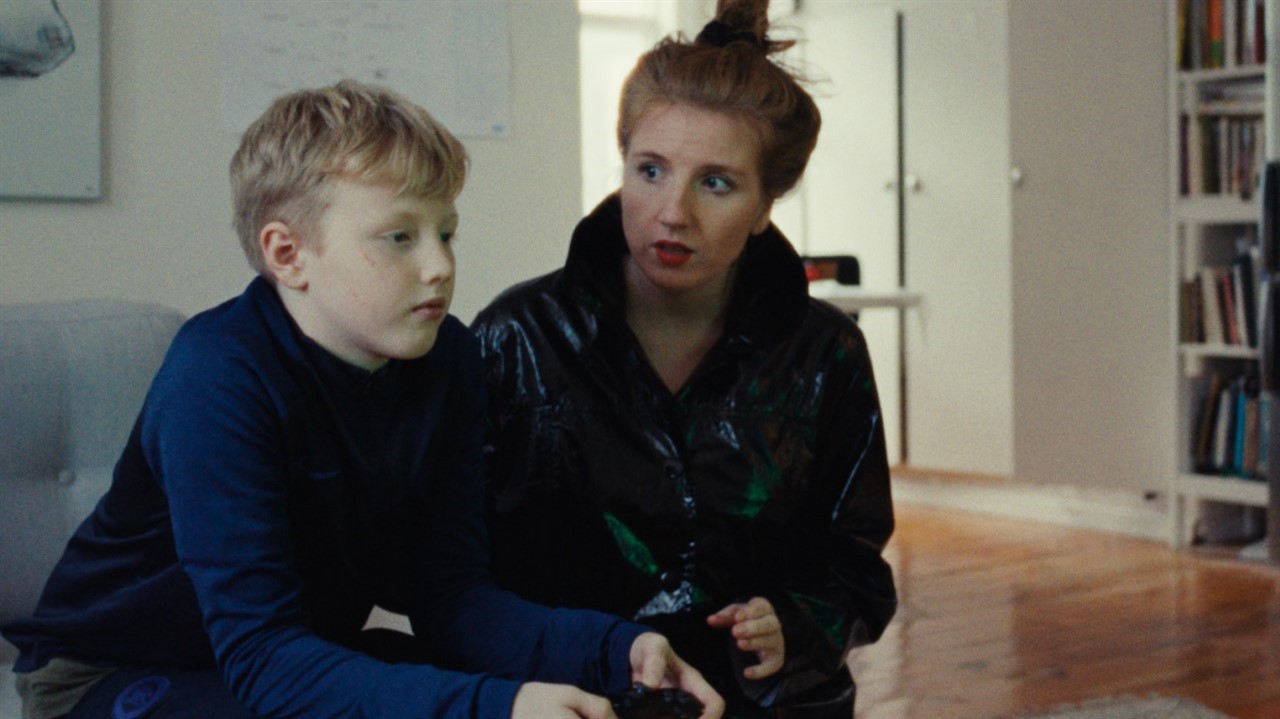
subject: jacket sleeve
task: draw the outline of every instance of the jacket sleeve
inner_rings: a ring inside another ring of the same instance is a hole
[[[878,640],[896,610],[897,600],[891,569],[881,555],[894,527],[884,430],[870,358],[860,332],[854,325],[823,369],[829,389],[821,404],[815,452],[815,468],[808,504],[795,525],[796,546],[788,553],[794,560],[783,591],[771,597],[783,625],[786,655],[778,701],[785,705],[841,670],[848,649]]]

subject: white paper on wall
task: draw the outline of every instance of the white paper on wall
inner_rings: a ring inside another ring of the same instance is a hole
[[[510,58],[506,0],[222,0],[223,119],[227,130],[239,134],[266,109],[274,97],[299,89],[322,86],[347,78],[386,85],[402,93],[425,108],[459,137],[506,137],[510,132],[509,101]]]

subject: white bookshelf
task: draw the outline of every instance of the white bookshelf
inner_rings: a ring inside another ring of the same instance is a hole
[[[1248,56],[1248,42],[1244,37],[1224,38],[1221,57],[1204,45],[1192,69],[1182,66],[1185,37],[1179,35],[1198,11],[1219,5],[1205,0],[1170,0],[1170,95],[1172,250],[1175,354],[1177,366],[1177,470],[1171,484],[1170,538],[1173,546],[1186,546],[1193,538],[1195,518],[1202,501],[1261,508],[1269,507],[1269,489],[1251,460],[1264,442],[1257,425],[1247,428],[1262,411],[1258,409],[1243,423],[1243,408],[1257,392],[1259,331],[1250,339],[1247,324],[1257,327],[1256,314],[1235,322],[1245,313],[1231,309],[1249,290],[1233,290],[1241,274],[1258,266],[1257,225],[1262,213],[1256,182],[1268,153],[1267,108],[1274,104],[1270,84],[1276,81],[1266,64]],[[1227,12],[1224,28],[1245,27],[1251,0],[1220,0]],[[1267,48],[1273,54],[1279,0],[1265,0]],[[1187,317],[1200,317],[1215,312],[1224,336],[1205,331],[1204,321],[1187,326]],[[1235,389],[1239,398],[1222,405],[1217,396],[1207,396],[1209,389]],[[1184,283],[1198,279],[1213,288],[1210,292],[1189,290],[1191,299],[1184,296]],[[1221,409],[1229,408],[1226,432],[1221,431]],[[1280,461],[1280,447],[1269,448],[1270,462]],[[1213,302],[1227,304],[1226,318]],[[1214,374],[1221,378],[1220,386],[1209,383]],[[1248,254],[1251,267],[1239,258]],[[1236,327],[1234,339],[1227,325]]]

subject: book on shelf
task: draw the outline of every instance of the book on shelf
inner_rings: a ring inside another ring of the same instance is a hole
[[[1189,113],[1178,113],[1178,156],[1179,160],[1178,175],[1178,188],[1179,195],[1185,197],[1191,195],[1191,177],[1198,169],[1191,166],[1191,156],[1188,150],[1190,145],[1191,125]]]
[[[1204,321],[1201,315],[1202,302],[1200,298],[1201,288],[1200,277],[1198,273],[1195,277],[1182,281],[1179,299],[1180,335],[1180,341],[1185,344],[1202,343],[1206,341],[1203,335]]]
[[[1196,417],[1193,427],[1190,450],[1192,466],[1197,473],[1234,476],[1250,479],[1260,478],[1269,456],[1264,414],[1265,405],[1256,374],[1229,375],[1215,372],[1198,378],[1193,396]]]
[[[1207,0],[1207,8],[1206,17],[1209,67],[1218,68],[1225,67],[1227,54],[1224,50],[1224,25],[1227,25],[1224,15],[1233,4],[1229,0]]]
[[[1196,383],[1192,401],[1197,413],[1192,450],[1192,464],[1195,469],[1202,472],[1209,471],[1211,466],[1210,458],[1212,454],[1214,429],[1216,425],[1218,398],[1222,389],[1223,375],[1214,373],[1206,377],[1200,377]]]
[[[1259,309],[1266,298],[1258,296],[1269,287],[1262,277],[1260,250],[1250,229],[1237,239],[1236,256],[1227,264],[1206,265],[1198,268],[1193,276],[1183,281],[1180,293],[1181,342],[1258,348],[1260,333]]]
[[[1271,421],[1271,404],[1274,396],[1269,392],[1260,392],[1258,399],[1257,420],[1257,433],[1258,439],[1256,459],[1256,476],[1264,478],[1269,476],[1269,464],[1270,460],[1269,443]]]
[[[1184,134],[1179,138],[1180,157],[1179,178],[1180,191],[1183,196],[1218,195],[1222,196],[1235,195],[1247,200],[1253,197],[1260,185],[1260,169],[1264,163],[1262,143],[1262,115],[1243,110],[1228,110],[1217,104],[1198,109],[1194,117],[1183,115],[1179,121],[1179,131]]]
[[[1179,140],[1180,147],[1184,148],[1180,156],[1180,174],[1184,181],[1183,196],[1202,195],[1206,186],[1204,163],[1206,149],[1201,139],[1203,120],[1197,117],[1194,121],[1188,113],[1182,113],[1179,124],[1184,135]]]
[[[1237,390],[1236,382],[1232,381],[1223,387],[1216,398],[1214,432],[1211,442],[1210,464],[1206,468],[1209,472],[1223,474],[1229,473],[1230,469],[1229,460],[1229,448],[1233,443],[1232,438],[1233,426],[1235,417],[1232,411],[1234,395]]]
[[[1197,291],[1193,299],[1199,298],[1198,306],[1190,311],[1200,320],[1201,325],[1193,335],[1200,338],[1201,343],[1212,345],[1225,344],[1225,334],[1223,326],[1221,307],[1218,297],[1218,274],[1221,268],[1211,267],[1200,267],[1192,281]]]
[[[1243,345],[1242,336],[1238,322],[1235,304],[1236,295],[1233,277],[1229,267],[1214,268],[1214,276],[1217,288],[1217,297],[1225,344],[1236,346]]]
[[[1179,0],[1177,7],[1177,66],[1183,70],[1218,69],[1261,64],[1266,58],[1264,0]]]
[[[1260,438],[1259,433],[1259,393],[1257,388],[1247,386],[1238,402],[1238,422],[1241,429],[1237,434],[1237,466],[1241,475],[1247,477],[1257,476]]]
[[[1254,348],[1258,347],[1258,326],[1255,276],[1253,256],[1248,252],[1241,252],[1231,264],[1230,285],[1233,297],[1234,317],[1241,343]]]

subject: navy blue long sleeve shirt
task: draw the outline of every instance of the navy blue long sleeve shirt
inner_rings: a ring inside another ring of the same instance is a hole
[[[240,297],[190,319],[174,341],[114,472],[112,486],[70,542],[32,618],[6,626],[5,635],[23,651],[15,670],[31,671],[59,655],[117,666],[219,667],[229,688],[250,710],[263,717],[508,717],[518,685],[529,679],[576,684],[600,693],[619,691],[629,684],[628,649],[645,628],[597,613],[544,608],[500,590],[491,581],[482,512],[482,384],[477,343],[458,320],[448,317],[430,354],[414,361],[393,361],[373,374],[346,364],[302,336],[270,285],[259,278]],[[430,647],[435,664],[387,664],[352,649],[373,605],[408,615],[415,633]]]

